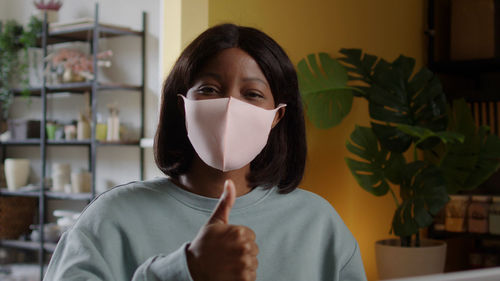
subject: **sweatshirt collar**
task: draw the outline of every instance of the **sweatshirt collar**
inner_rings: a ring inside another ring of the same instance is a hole
[[[174,198],[184,204],[194,209],[197,209],[206,212],[212,212],[219,201],[219,198],[212,198],[199,195],[180,187],[175,184],[167,177],[161,177],[153,180],[165,191]],[[237,212],[259,203],[272,193],[277,188],[275,187],[268,189],[258,186],[249,192],[236,198],[235,202],[232,208],[232,212]]]

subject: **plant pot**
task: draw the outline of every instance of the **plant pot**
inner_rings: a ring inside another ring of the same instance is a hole
[[[380,240],[375,243],[376,262],[380,280],[405,277],[432,274],[443,273],[446,259],[446,244],[444,241],[425,239],[421,239],[421,247],[400,247],[400,239],[388,239],[384,240]]]
[[[10,158],[5,160],[5,174],[8,190],[14,191],[21,187],[26,186],[28,182],[30,170],[30,159],[16,159]]]

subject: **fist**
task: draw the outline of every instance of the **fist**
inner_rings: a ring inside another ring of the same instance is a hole
[[[256,237],[254,232],[246,226],[229,224],[229,215],[235,200],[236,194],[234,184],[231,180],[227,180],[224,187],[224,191],[208,222],[202,227],[196,237],[189,245],[187,251],[187,258],[189,270],[194,281],[235,281],[237,280],[248,281],[256,280],[256,273],[258,265],[257,257],[259,250],[255,241]]]

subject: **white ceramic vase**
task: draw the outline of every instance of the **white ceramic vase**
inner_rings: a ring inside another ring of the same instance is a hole
[[[434,274],[443,273],[446,259],[446,242],[438,240],[422,239],[420,247],[400,247],[400,239],[388,239],[386,240],[380,240],[375,243],[375,248],[376,260],[379,278],[381,280],[408,277],[413,276]]]
[[[5,174],[8,190],[13,191],[17,190],[21,187],[26,186],[28,182],[30,171],[30,159],[19,159],[9,158],[5,160]]]
[[[81,172],[71,174],[71,180],[72,192],[75,193],[87,193],[91,192],[91,183],[92,177],[90,172],[86,171],[79,171]]]

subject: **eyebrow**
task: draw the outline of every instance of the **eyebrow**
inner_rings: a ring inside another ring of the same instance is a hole
[[[216,79],[217,80],[222,80],[222,78],[219,74],[211,72],[203,72],[205,73],[201,73],[199,77],[211,77]],[[242,80],[246,82],[250,81],[254,81],[259,82],[263,84],[267,87],[269,87],[268,83],[265,81],[259,78],[255,77],[246,77]]]

